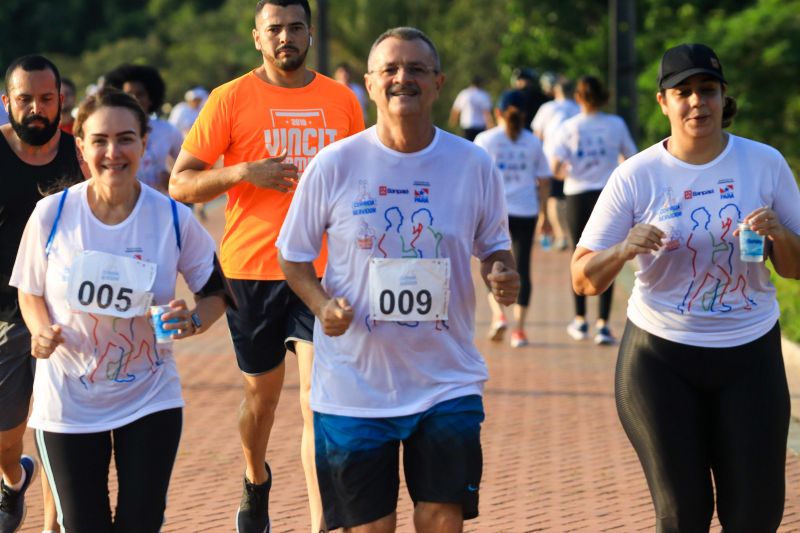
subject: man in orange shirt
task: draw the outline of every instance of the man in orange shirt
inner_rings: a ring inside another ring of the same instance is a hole
[[[256,7],[254,41],[263,58],[262,66],[214,90],[185,140],[170,179],[170,195],[183,202],[207,202],[227,191],[226,225],[221,247],[222,268],[231,282],[238,301],[238,309],[228,311],[228,320],[240,370],[244,373],[245,393],[240,411],[239,426],[246,465],[243,497],[237,516],[238,532],[269,532],[268,495],[272,483],[271,472],[264,459],[284,376],[284,359],[287,347],[297,355],[300,373],[300,398],[304,421],[302,451],[314,533],[325,530],[314,462],[313,418],[308,404],[313,350],[311,345],[314,316],[288,287],[277,261],[275,242],[293,196],[295,186],[307,164],[322,147],[364,129],[363,116],[357,99],[347,88],[305,66],[305,58],[311,42],[310,9],[307,0],[260,0]],[[326,258],[322,253],[315,263],[317,275],[321,278]],[[224,159],[224,168],[210,168],[221,155]]]

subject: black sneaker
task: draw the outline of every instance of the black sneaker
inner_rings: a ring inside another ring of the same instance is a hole
[[[240,505],[237,511],[237,533],[271,533],[271,528],[268,510],[269,497],[272,481],[272,474],[269,465],[265,463],[268,476],[268,480],[262,484],[259,485],[251,483],[244,476],[244,488]]]
[[[36,460],[27,455],[22,455],[20,463],[26,474],[25,482],[19,491],[14,491],[7,487],[2,479],[0,479],[0,533],[12,533],[18,531],[21,526],[25,516],[26,509],[24,496],[26,491],[31,484],[36,474]]]

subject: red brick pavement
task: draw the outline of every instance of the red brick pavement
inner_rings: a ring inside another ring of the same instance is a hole
[[[478,345],[488,362],[491,374],[485,397],[487,418],[483,428],[484,466],[480,517],[466,525],[466,532],[516,533],[521,532],[630,532],[653,531],[653,513],[647,489],[637,460],[617,420],[613,396],[613,371],[616,349],[571,341],[563,330],[571,315],[571,301],[567,287],[568,254],[535,250],[534,298],[528,333],[533,345],[522,350],[482,340],[490,318],[481,289],[478,310]],[[177,355],[187,403],[183,436],[169,494],[165,532],[233,531],[243,469],[236,422],[241,393],[239,376],[224,319],[203,336],[177,344]],[[275,479],[270,505],[275,533],[309,531],[303,475],[299,457],[301,420],[297,398],[298,389],[297,366],[289,356],[283,395],[268,452]],[[800,532],[800,459],[792,453],[788,456],[787,505],[781,533]],[[41,530],[41,494],[38,486],[31,491],[26,533]],[[402,488],[397,531],[411,532],[411,503]],[[619,288],[612,328],[620,333],[624,314],[624,289]],[[222,228],[221,208],[210,212],[209,228],[217,238]],[[33,450],[31,435],[26,436],[26,449]],[[594,301],[590,301],[590,314],[595,310]]]

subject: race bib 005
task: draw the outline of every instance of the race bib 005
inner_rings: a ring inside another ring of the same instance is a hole
[[[85,251],[76,257],[70,270],[67,292],[69,306],[74,310],[123,318],[130,318],[144,315],[153,298],[151,290],[155,280],[157,264],[97,251]]]
[[[449,294],[450,266],[450,259],[395,259],[371,258],[369,268],[369,287],[370,319],[380,321],[426,321],[447,320]]]

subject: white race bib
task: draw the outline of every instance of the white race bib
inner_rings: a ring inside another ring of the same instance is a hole
[[[369,285],[370,319],[381,321],[424,321],[447,320],[450,273],[450,259],[403,259],[371,258],[369,268]]]
[[[74,310],[123,318],[129,318],[145,315],[147,309],[150,305],[153,297],[151,290],[155,280],[157,264],[97,251],[85,251],[76,257],[70,270],[67,292],[69,306]]]

